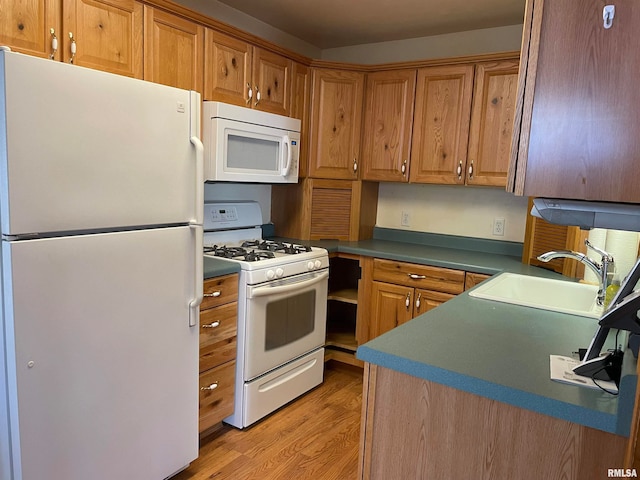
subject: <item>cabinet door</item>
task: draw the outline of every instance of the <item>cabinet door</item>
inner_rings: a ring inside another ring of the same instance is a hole
[[[313,92],[311,119],[311,135],[309,176],[318,178],[357,179],[360,159],[359,152],[364,75],[356,72],[334,70],[314,69],[312,74]]]
[[[507,175],[514,119],[518,70],[518,60],[481,63],[476,65],[475,82],[469,139],[467,174],[467,185],[506,186]]]
[[[417,289],[415,291],[415,297],[413,311],[413,318],[428,311],[436,307],[453,298],[455,295],[427,290]]]
[[[203,75],[204,27],[193,22],[145,5],[144,10],[145,21],[144,40],[144,79],[158,83],[184,89],[195,90],[202,93]]]
[[[413,301],[414,289],[409,287],[402,286],[373,281],[372,284],[372,298],[373,302],[372,323],[371,328],[372,338],[376,337],[410,320],[413,315]]]
[[[533,25],[524,33],[522,57],[524,61],[518,102],[523,104],[519,141],[513,144],[518,160],[511,173],[515,177],[515,192],[520,195],[620,202],[640,203],[640,191],[637,180],[637,170],[640,163],[640,109],[640,91],[634,81],[640,74],[640,57],[637,53],[637,29],[640,22],[640,4],[631,0],[616,2],[612,27],[607,29],[603,24],[603,3],[554,0],[545,0],[543,9],[540,1],[531,2],[524,25]]]
[[[63,0],[63,34],[62,57],[64,61],[87,67],[136,78],[143,78],[143,5],[133,0]],[[71,32],[76,46],[76,54],[72,54],[72,43],[69,36]]]
[[[10,46],[13,50],[23,53],[48,58],[59,59],[59,50],[54,52],[52,41],[54,35],[60,37],[61,13],[61,8],[60,0],[24,0],[19,2],[13,1],[3,1],[0,5],[0,45]],[[49,29],[54,29],[53,36]],[[60,46],[60,38],[57,44]]]
[[[287,116],[290,114],[291,106],[290,104],[291,96],[292,61],[284,57],[257,47],[253,47],[253,65],[252,72],[254,92],[252,106],[256,109]]]
[[[251,46],[245,42],[207,28],[205,34],[205,71],[204,100],[211,100],[220,101],[241,106],[248,106],[250,101],[248,94],[251,83]]]
[[[408,181],[410,146],[413,117],[413,110],[415,95],[416,69],[385,72],[368,73],[364,118],[364,132],[362,146],[363,180]]]
[[[297,62],[293,64],[293,72],[291,106],[291,117],[301,120],[301,134],[299,164],[299,178],[303,178],[307,176],[308,169],[309,149],[310,93],[311,81],[310,68]]]
[[[463,184],[466,165],[473,81],[473,65],[456,65],[454,66],[430,67],[418,69],[414,121],[414,130],[411,148],[412,162],[409,181],[423,183]]]
[[[466,272],[465,277],[465,282],[464,287],[465,291],[474,287],[485,280],[491,277],[491,275],[470,272]]]

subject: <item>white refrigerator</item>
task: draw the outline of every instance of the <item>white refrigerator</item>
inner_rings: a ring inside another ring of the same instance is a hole
[[[0,50],[0,202],[2,307],[1,311],[2,351],[0,358],[0,479],[5,480],[161,480],[186,467],[198,454],[198,310],[202,295],[202,219],[203,191],[199,93],[192,92]]]

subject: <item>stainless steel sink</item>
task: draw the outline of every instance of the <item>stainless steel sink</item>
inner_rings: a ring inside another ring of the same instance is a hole
[[[599,319],[602,313],[602,307],[597,305],[596,301],[598,286],[568,281],[552,279],[508,273],[502,273],[484,282],[468,294],[473,297],[564,313]]]

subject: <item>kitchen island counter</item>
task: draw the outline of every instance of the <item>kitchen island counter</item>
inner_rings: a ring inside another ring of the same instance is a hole
[[[549,355],[570,356],[580,348],[586,348],[597,328],[597,321],[593,319],[475,298],[465,292],[442,305],[382,335],[359,347],[357,357],[363,361],[532,411],[615,434],[628,436],[636,390],[635,360],[629,350],[625,354],[619,397],[598,390],[564,384],[550,380]],[[621,331],[618,342],[625,345],[627,335]]]

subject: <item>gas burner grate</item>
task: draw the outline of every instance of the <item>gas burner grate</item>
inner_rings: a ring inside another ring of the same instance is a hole
[[[292,243],[280,242],[267,240],[259,243],[258,248],[261,250],[265,250],[275,252],[281,252],[287,254],[296,254],[305,252],[309,252],[312,250],[310,246],[302,245]]]

